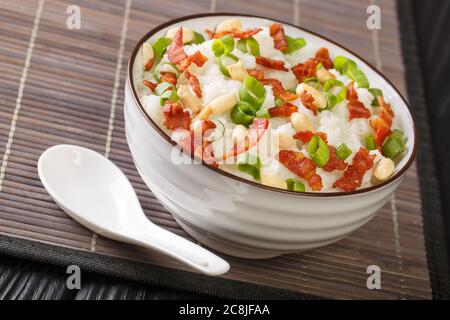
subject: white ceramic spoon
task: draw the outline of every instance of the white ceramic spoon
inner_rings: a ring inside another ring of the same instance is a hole
[[[179,260],[206,274],[213,275],[223,274],[229,270],[229,265],[226,261],[207,250],[183,238],[161,228],[149,221],[144,214],[134,190],[126,177],[118,167],[109,160],[98,153],[82,147],[71,145],[56,145],[46,150],[41,156],[38,162],[38,170],[41,181],[49,193],[60,207],[75,220],[95,232],[108,238],[158,250]]]

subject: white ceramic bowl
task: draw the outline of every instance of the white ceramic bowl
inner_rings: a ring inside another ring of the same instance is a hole
[[[406,171],[413,161],[416,150],[416,135],[412,117],[405,101],[389,81],[359,57],[333,42],[313,33],[283,22],[287,34],[297,37],[302,36],[307,40],[329,48],[332,54],[347,56],[354,60],[367,76],[372,86],[382,89],[387,100],[391,102],[395,111],[397,120],[408,138],[406,152],[391,178],[375,186],[352,192],[324,193],[299,193],[272,188],[239,178],[223,171],[204,164],[174,164],[171,157],[175,145],[163,131],[145,112],[138,98],[135,85],[142,80],[142,69],[139,49],[144,41],[162,36],[168,28],[181,25],[190,27],[196,30],[213,29],[218,22],[230,16],[230,14],[203,14],[176,19],[159,26],[148,33],[136,45],[129,62],[125,92],[125,123],[127,140],[136,166],[145,182],[161,202],[174,216],[183,229],[200,242],[214,249],[230,255],[248,258],[266,258],[288,253],[308,250],[329,244],[344,237],[369,221],[386,202],[401,182]],[[268,25],[272,20],[256,16],[235,15],[248,26]],[[189,155],[183,155],[186,161],[192,160]]]

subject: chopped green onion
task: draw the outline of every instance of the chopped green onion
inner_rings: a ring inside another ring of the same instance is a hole
[[[333,109],[333,108],[338,102],[338,98],[334,95],[329,92],[324,92],[325,97],[327,101],[327,107],[319,110],[321,112],[325,110],[329,110]]]
[[[316,89],[318,89],[320,86],[320,82],[318,78],[314,77],[308,77],[310,78],[305,78],[303,81],[303,83],[305,83],[315,88]]]
[[[339,72],[348,76],[352,80],[356,82],[359,88],[369,88],[369,82],[367,78],[363,72],[359,69],[354,61],[350,59],[343,56],[337,56],[334,60],[334,68]]]
[[[162,106],[169,100],[175,102],[176,102],[180,99],[179,98],[175,90],[167,90],[161,94],[160,97],[160,105]]]
[[[250,104],[244,101],[239,101],[233,108],[230,114],[230,116],[232,120],[235,124],[243,124],[241,125],[247,126],[251,124],[256,114],[254,107]]]
[[[154,56],[158,58],[159,59],[161,59],[167,48],[170,45],[171,41],[170,39],[165,37],[160,37],[162,38],[158,38],[152,45]]]
[[[258,42],[252,37],[250,37],[246,39],[241,39],[238,41],[236,46],[238,50],[239,50],[244,53],[246,53],[250,52],[251,55],[255,56],[259,56],[260,54],[260,48]]]
[[[327,105],[327,109],[330,110],[337,104],[345,100],[346,98],[346,88],[344,84],[340,81],[335,79],[329,79],[324,83],[323,88],[324,93],[328,103]],[[340,88],[340,91],[336,94],[333,93],[337,90],[334,88]]]
[[[205,38],[199,33],[194,31],[194,36],[193,40],[188,43],[189,44],[200,44],[204,42],[205,42]]]
[[[365,143],[366,149],[371,150],[375,150],[376,148],[376,144],[374,135],[370,134],[367,134],[365,138]]]
[[[234,55],[230,53],[222,55],[219,59],[219,66],[222,73],[223,74],[227,77],[230,77],[229,71],[227,70],[227,66],[238,62],[239,60],[239,58]]]
[[[218,39],[215,39],[212,43],[212,50],[217,58],[225,54],[230,53],[234,48],[234,38],[230,35],[225,35]]]
[[[286,180],[287,188],[288,190],[292,191],[301,192],[305,192],[305,187],[304,183],[296,179],[288,179]]]
[[[300,49],[306,45],[306,42],[304,38],[296,38],[296,39],[289,36],[285,36],[287,41],[288,49],[282,53],[287,54],[289,54],[294,52]]]
[[[405,144],[403,140],[403,137],[399,137],[399,136],[395,134],[390,134],[385,140],[382,146],[383,155],[391,159],[395,157],[404,151],[406,148]]]
[[[377,88],[369,88],[368,91],[373,95],[374,99],[372,101],[371,105],[375,107],[379,107],[379,105],[377,97],[381,96],[382,98],[383,96],[383,91]]]
[[[255,180],[260,181],[261,177],[261,166],[262,166],[260,158],[256,156],[252,155],[248,153],[243,153],[245,154],[240,154],[237,159],[238,166],[238,170],[244,173],[246,173],[252,176]]]
[[[167,82],[163,82],[159,84],[158,84],[154,91],[155,94],[158,95],[162,95],[164,92],[170,88],[174,89],[175,88],[173,84]]]
[[[356,68],[356,63],[353,61],[343,56],[336,56],[333,63],[334,65],[334,69],[335,69],[342,74],[345,74],[348,69],[351,68]]]
[[[318,167],[321,167],[325,165],[329,160],[330,156],[330,152],[328,146],[322,138],[316,135],[310,141],[307,148],[308,153],[313,161],[315,162]]]
[[[241,100],[249,103],[254,106],[258,111],[266,97],[266,90],[262,84],[255,78],[251,76],[247,76],[244,80],[244,82],[240,89],[239,94]]]
[[[369,82],[367,78],[363,72],[360,69],[356,68],[349,68],[346,73],[346,74],[349,78],[353,80],[357,83],[359,88],[369,88]]]
[[[275,100],[275,104],[276,106],[280,106],[284,104],[284,100],[280,99],[281,98],[276,98]]]
[[[340,159],[344,160],[349,157],[352,153],[351,149],[350,149],[343,143],[336,149],[336,153],[337,155]]]
[[[398,129],[394,129],[390,136],[398,138],[403,140],[404,134],[402,130]]]
[[[266,110],[260,110],[256,112],[256,117],[259,118],[265,118],[267,119],[271,117],[269,112],[266,108]]]

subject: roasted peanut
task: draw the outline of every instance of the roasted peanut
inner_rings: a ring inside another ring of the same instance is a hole
[[[393,174],[395,166],[394,162],[391,159],[387,158],[383,158],[376,164],[373,170],[373,174],[377,180],[381,181],[385,180],[391,176]]]
[[[291,118],[290,117],[292,127],[297,131],[307,131],[305,130],[313,131],[314,129],[310,121],[306,115],[304,113],[300,112],[294,112],[296,113],[292,113]]]
[[[212,109],[212,113],[216,114],[220,114],[224,112],[229,110],[236,104],[237,100],[236,96],[233,94],[224,94],[214,99],[209,105]]]
[[[201,103],[199,99],[195,96],[194,96],[186,85],[180,85],[180,86],[177,91],[177,94],[180,100],[184,107],[191,109],[192,113],[197,113],[200,111],[201,107]]]
[[[239,30],[242,28],[242,24],[240,20],[235,18],[233,18],[225,20],[218,24],[215,30],[216,33],[224,32],[233,30]]]
[[[194,38],[194,32],[192,29],[185,27],[183,27],[182,41],[183,43],[187,43],[193,40]],[[173,40],[179,28],[177,27],[173,28],[172,28],[167,31],[166,36],[168,38],[171,40]]]
[[[144,71],[147,71],[151,69],[154,63],[154,54],[153,49],[151,45],[147,43],[143,43],[142,48],[141,59],[142,57],[142,65],[144,69]]]

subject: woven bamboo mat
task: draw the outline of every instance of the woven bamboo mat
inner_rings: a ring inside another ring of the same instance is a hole
[[[390,78],[402,93],[406,92],[396,13],[395,2],[390,0],[376,1],[382,11],[382,30],[370,32],[366,27],[366,7],[374,1],[340,0],[326,1],[304,0],[265,1],[251,0],[185,0],[169,1],[119,0],[99,2],[76,0],[63,1],[41,0],[12,1],[0,0],[0,160],[0,234],[116,257],[184,270],[184,265],[147,250],[97,237],[64,214],[50,198],[39,181],[36,168],[37,158],[47,148],[60,142],[86,146],[106,155],[124,171],[135,188],[145,212],[152,221],[176,233],[187,237],[171,216],[158,202],[140,178],[133,165],[124,134],[123,103],[125,72],[128,56],[138,38],[157,25],[177,16],[211,11],[248,13],[281,19],[294,23],[329,37],[367,58]],[[231,263],[231,271],[223,277],[231,279],[330,298],[394,299],[430,298],[431,294],[421,216],[421,205],[416,167],[412,166],[402,185],[387,204],[372,221],[345,239],[326,247],[300,254],[294,254],[268,260],[254,261],[227,257]],[[382,270],[382,290],[367,290],[366,267],[377,264]],[[66,26],[66,8],[73,3],[81,7],[81,30],[69,30]]]

